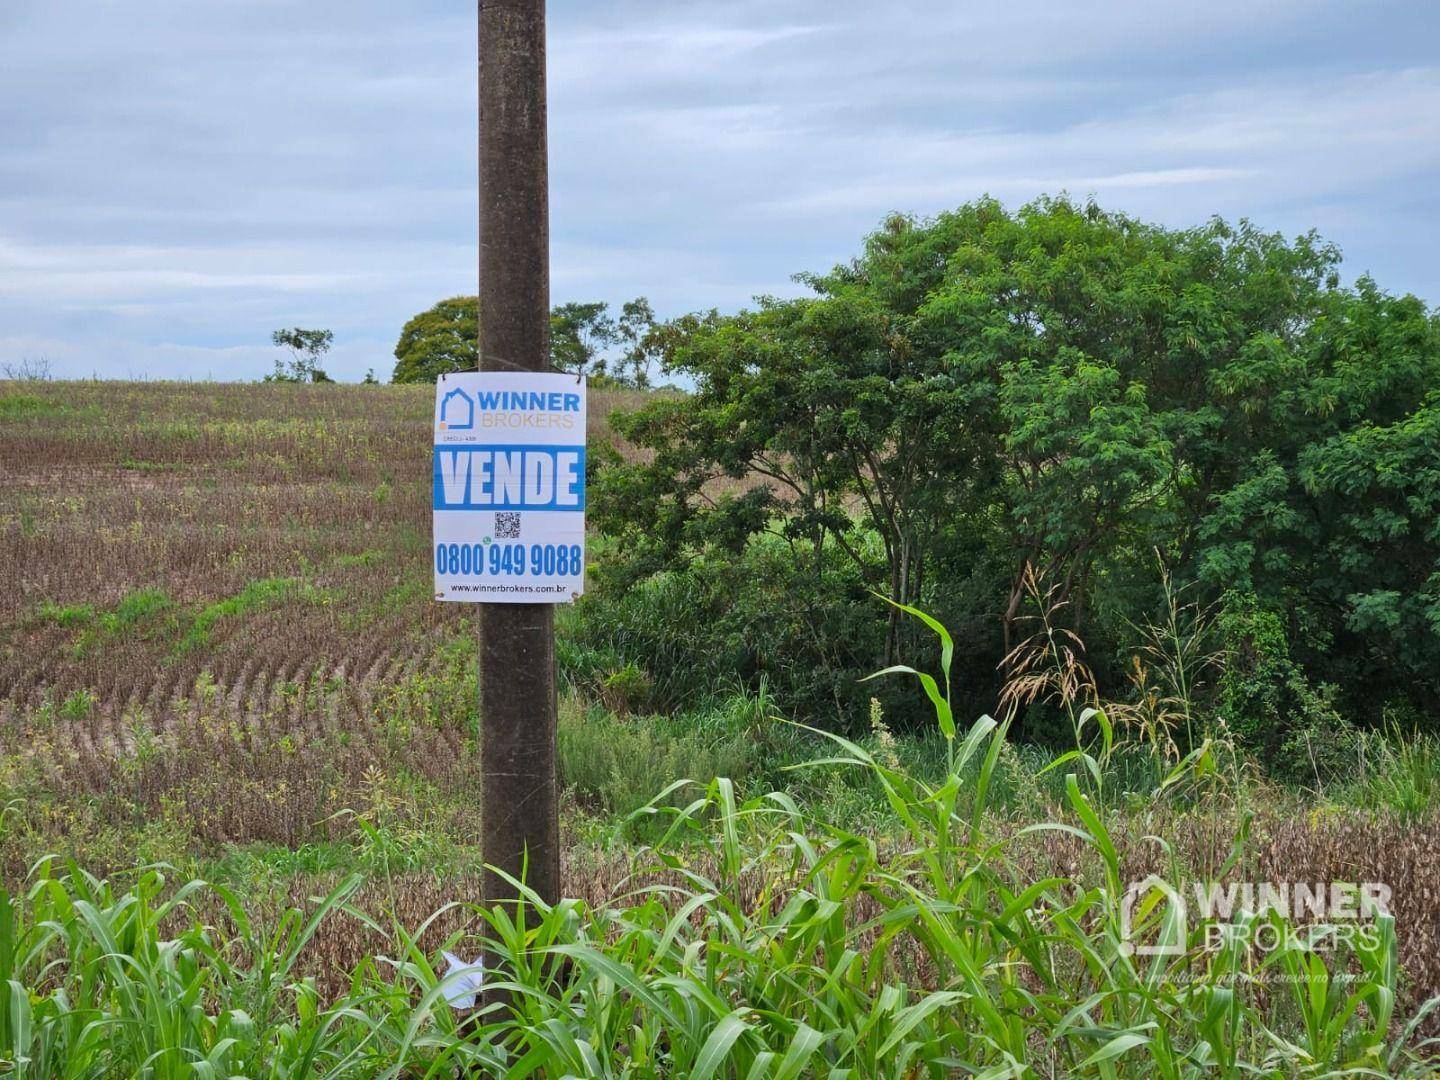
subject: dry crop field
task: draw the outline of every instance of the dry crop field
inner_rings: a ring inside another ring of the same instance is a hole
[[[0,850],[12,875],[43,834],[70,839],[72,852],[102,865],[167,854],[176,839],[208,845],[265,840],[289,845],[334,830],[330,815],[369,802],[425,802],[427,784],[462,793],[473,775],[473,633],[466,607],[432,602],[429,551],[429,387],[96,382],[0,384],[0,791],[26,796],[29,845],[11,828]],[[616,394],[591,395],[592,437],[603,438]],[[447,801],[451,813],[464,813],[467,799]]]

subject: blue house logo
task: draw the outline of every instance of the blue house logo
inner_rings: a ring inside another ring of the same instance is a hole
[[[440,414],[440,427],[449,430],[465,430],[472,429],[474,425],[474,402],[463,390],[456,388],[445,394],[441,401]]]

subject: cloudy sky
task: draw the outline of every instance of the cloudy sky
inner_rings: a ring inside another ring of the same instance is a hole
[[[1061,189],[1170,225],[1195,223],[1216,212],[1293,234],[1314,227],[1343,247],[1350,276],[1369,271],[1387,288],[1440,302],[1440,13],[1433,0],[1144,0],[633,2],[555,0],[549,5],[553,295],[557,301],[650,297],[660,314],[743,305],[753,294],[794,292],[789,275],[849,258],[863,234],[891,209],[927,214],[989,192],[1011,204]],[[422,0],[0,0],[0,362],[46,357],[57,374],[114,377],[253,378],[271,366],[270,330],[292,324],[333,328],[338,343],[329,369],[340,379],[390,371],[394,341],[405,318],[441,297],[475,289],[474,4]]]

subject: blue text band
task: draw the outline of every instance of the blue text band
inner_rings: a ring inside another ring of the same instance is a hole
[[[433,508],[437,510],[477,510],[516,509],[582,511],[585,506],[585,449],[581,446],[465,446],[443,445],[434,447]]]

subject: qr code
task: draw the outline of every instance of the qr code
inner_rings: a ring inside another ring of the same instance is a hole
[[[495,514],[494,534],[497,539],[516,539],[520,537],[521,516],[520,512],[508,512],[502,511]]]

